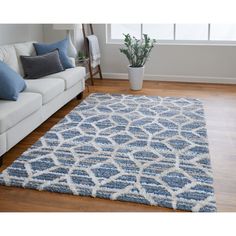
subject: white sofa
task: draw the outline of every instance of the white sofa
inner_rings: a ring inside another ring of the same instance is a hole
[[[26,91],[21,92],[17,101],[0,100],[0,160],[1,156],[31,132],[58,110],[72,99],[78,95],[81,95],[85,87],[85,67],[76,67],[38,79],[32,80],[25,80],[27,85]],[[22,55],[35,55],[35,51],[33,46],[33,42],[28,42],[16,44],[0,46],[0,60],[9,65],[13,69],[20,74],[23,75],[23,71],[19,56]],[[72,57],[70,60],[73,62]]]

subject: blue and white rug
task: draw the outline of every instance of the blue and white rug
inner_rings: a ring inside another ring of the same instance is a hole
[[[117,95],[94,93],[87,98],[41,138],[30,149],[25,152],[10,166],[0,174],[0,184],[56,192],[134,202],[190,211],[216,211],[216,205],[214,196],[212,172],[210,162],[203,107],[199,100],[187,98],[159,97],[124,95]]]

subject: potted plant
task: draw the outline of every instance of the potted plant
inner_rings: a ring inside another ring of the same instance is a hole
[[[130,64],[128,67],[128,75],[130,83],[131,89],[134,90],[141,90],[142,88],[144,73],[144,66],[156,41],[155,39],[151,39],[146,35],[148,34],[143,34],[143,39],[139,40],[134,37],[132,37],[128,34],[124,34],[125,37],[124,42],[125,47],[124,48],[120,48],[120,52],[125,54],[128,59]]]
[[[89,59],[84,52],[80,51],[79,51],[77,55],[76,61],[76,65],[79,66],[87,67],[86,66],[88,65]]]
[[[77,57],[79,62],[82,62],[86,60],[86,56],[82,51],[78,51]]]

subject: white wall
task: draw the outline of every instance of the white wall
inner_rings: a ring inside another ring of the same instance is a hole
[[[60,40],[66,37],[66,31],[60,30],[54,30],[52,24],[0,24],[0,45],[16,43],[21,42],[29,41],[33,40],[41,42],[54,42],[58,40]],[[83,49],[83,36],[82,31],[78,24],[78,26],[75,31],[75,35],[74,35],[76,47],[79,49]]]
[[[0,24],[0,45],[15,43],[20,42],[28,41],[32,40],[39,41],[43,41],[43,28],[41,24]]]
[[[54,42],[58,40],[61,40],[67,36],[65,35],[67,35],[65,30],[54,30],[53,28],[53,24],[45,24],[43,25],[44,37],[44,41],[50,43],[50,42]],[[76,48],[80,50],[83,49],[83,40],[84,42],[82,31],[80,28],[79,24],[78,24],[75,30],[74,35],[72,33],[72,39],[73,37]]]
[[[236,83],[236,46],[196,45],[156,45],[153,49],[151,56],[145,68],[146,79],[159,80],[189,81],[190,82],[215,82]],[[94,27],[95,34],[98,36],[99,40],[102,57],[101,64],[103,73],[105,77],[123,78],[127,78],[127,68],[128,62],[124,55],[119,52],[120,44],[106,44],[106,37],[105,24],[96,24]]]
[[[57,41],[58,40],[62,39],[66,37],[66,31],[64,30],[54,30],[53,28],[53,24],[44,24],[43,27],[44,37],[44,41],[48,43]]]

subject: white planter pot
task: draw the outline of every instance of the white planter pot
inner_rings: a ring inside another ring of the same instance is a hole
[[[132,67],[128,66],[128,77],[130,82],[130,86],[131,90],[140,90],[142,89],[144,73],[144,66],[142,67]]]

